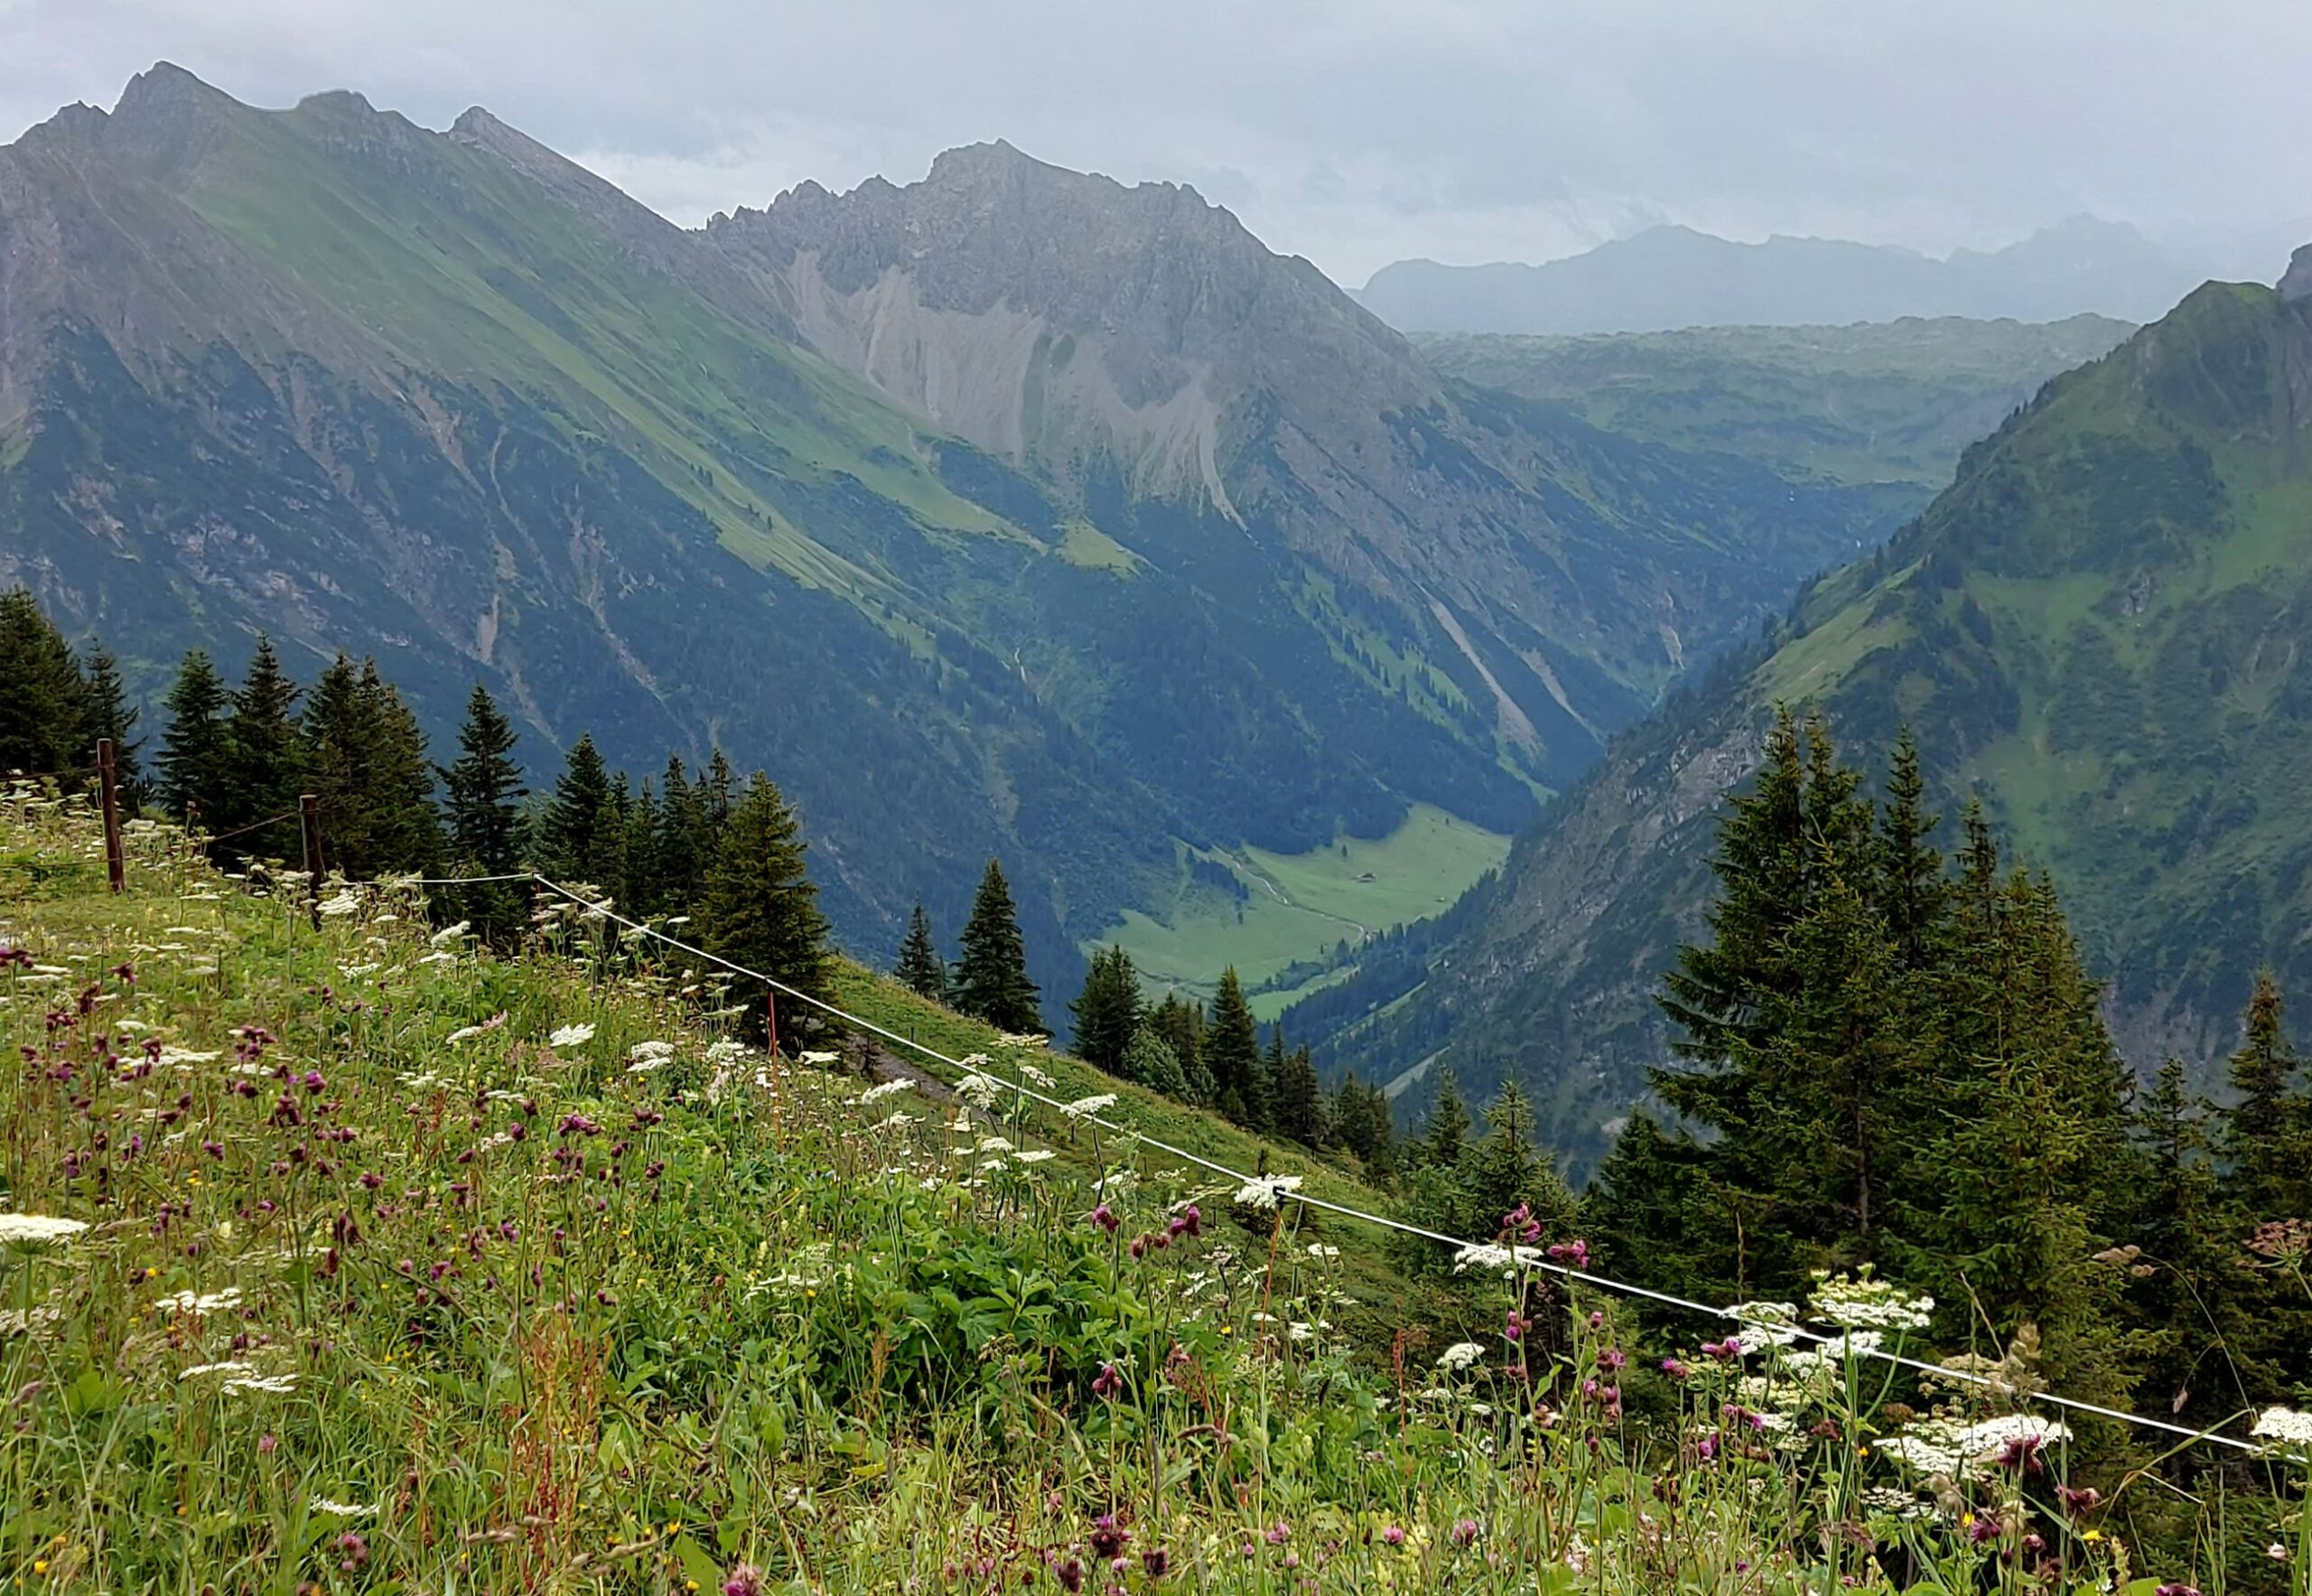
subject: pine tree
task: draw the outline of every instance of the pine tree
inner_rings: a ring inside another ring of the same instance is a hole
[[[1925,785],[1916,744],[1906,728],[1892,751],[1885,802],[1880,810],[1877,846],[1878,880],[1875,896],[1897,955],[1905,968],[1915,969],[1929,965],[1947,906],[1948,891],[1940,854],[1927,841],[1939,822],[1924,806]]]
[[[196,649],[187,653],[165,704],[170,718],[157,761],[161,801],[169,811],[181,818],[197,813],[201,826],[211,834],[221,828],[220,817],[228,812],[227,787],[230,757],[224,716],[228,701],[227,692],[207,653]]]
[[[620,883],[596,880],[590,873],[602,866],[614,842],[623,843],[622,828],[618,824],[611,774],[590,734],[583,733],[571,749],[540,820],[537,841],[541,867],[548,877],[566,884],[584,883],[615,897]]]
[[[624,892],[631,914],[648,918],[675,912],[673,905],[680,901],[668,895],[657,845],[664,831],[660,804],[647,777],[624,814],[624,833],[621,844]]]
[[[1023,941],[1010,891],[998,861],[990,858],[962,936],[954,986],[956,1008],[1003,1031],[1022,1034],[1041,1032],[1038,990],[1028,975]]]
[[[1469,1147],[1459,1163],[1459,1200],[1453,1234],[1482,1237],[1498,1235],[1509,1212],[1522,1205],[1527,1207],[1548,1239],[1562,1239],[1576,1229],[1577,1204],[1552,1164],[1541,1155],[1533,1140],[1534,1119],[1529,1100],[1519,1087],[1507,1082],[1486,1113],[1487,1131]]]
[[[1217,989],[1203,1041],[1203,1060],[1216,1086],[1215,1106],[1234,1123],[1254,1130],[1265,1125],[1268,1119],[1258,1029],[1233,965],[1224,971]]]
[[[2227,1115],[2223,1147],[2233,1189],[2246,1215],[2252,1220],[2305,1217],[2288,1210],[2287,1199],[2300,1172],[2292,1167],[2292,1084],[2298,1060],[2284,1032],[2285,1003],[2273,974],[2261,971],[2243,1017],[2243,1041],[2229,1060],[2229,1078],[2235,1099]]]
[[[1171,993],[1148,1014],[1148,1024],[1172,1051],[1185,1083],[1183,1100],[1207,1108],[1217,1106],[1217,1088],[1205,1058],[1205,1025],[1202,1007]]]
[[[434,804],[434,773],[427,756],[427,742],[416,716],[396,688],[383,679],[373,660],[366,660],[359,689],[363,704],[363,718],[374,737],[366,763],[363,799],[369,811],[370,851],[358,873],[368,876],[394,873],[428,874],[439,870],[443,841],[439,812]]]
[[[144,795],[139,741],[129,735],[140,717],[140,711],[130,704],[115,658],[99,644],[91,643],[81,667],[84,679],[81,715],[81,743],[89,761],[94,761],[96,743],[108,738],[113,745],[116,777],[121,803],[129,809],[140,807]]]
[[[1325,1098],[1310,1049],[1304,1046],[1287,1053],[1276,1071],[1276,1087],[1273,1108],[1275,1134],[1314,1150],[1322,1149],[1329,1140]]]
[[[1118,1073],[1125,1079],[1178,1100],[1186,1098],[1189,1087],[1173,1049],[1151,1025],[1143,1024],[1137,1029],[1126,1047]]]
[[[1138,973],[1128,955],[1119,946],[1094,953],[1080,996],[1070,1004],[1076,1051],[1085,1060],[1111,1074],[1122,1073],[1125,1050],[1142,1025],[1144,1007]]]
[[[81,779],[76,768],[93,758],[83,748],[87,688],[62,636],[38,607],[28,589],[19,586],[0,594],[0,770],[61,777],[66,786],[77,787]]]
[[[751,777],[732,809],[725,835],[709,873],[700,917],[705,949],[769,977],[790,988],[822,998],[827,996],[833,962],[825,944],[826,922],[816,903],[797,819],[775,784],[760,771]],[[758,1036],[764,1029],[764,985],[744,978],[734,991]],[[794,1017],[780,1028],[782,1044],[798,1041],[804,1015],[783,1010]]]
[[[470,696],[455,762],[438,770],[445,793],[448,854],[457,874],[497,875],[515,873],[521,858],[520,799],[527,796],[513,753],[517,739],[514,728],[482,685],[477,682]],[[456,910],[490,946],[508,946],[522,928],[523,884],[510,882],[483,883],[454,889]]]
[[[1334,1096],[1330,1116],[1334,1137],[1359,1159],[1368,1181],[1385,1186],[1394,1177],[1396,1163],[1394,1125],[1387,1097],[1379,1087],[1367,1086],[1353,1071],[1343,1078]]]
[[[1470,1121],[1452,1069],[1443,1069],[1434,1097],[1416,1144],[1416,1160],[1424,1165],[1449,1170],[1459,1169],[1470,1128]]]
[[[686,905],[697,901],[713,847],[704,788],[689,779],[680,756],[670,753],[662,779],[662,792],[658,807],[658,834],[654,842],[654,853],[662,891],[670,904]]]
[[[233,693],[224,734],[229,757],[225,813],[213,829],[255,827],[230,840],[229,852],[242,856],[282,859],[296,864],[302,857],[301,830],[295,817],[306,777],[294,711],[301,691],[288,677],[268,639],[261,634],[242,683]]]
[[[921,901],[915,903],[894,971],[895,978],[918,995],[935,1003],[946,1003],[948,997],[946,967],[936,950],[928,916]]]
[[[357,880],[396,873],[429,873],[439,866],[441,847],[439,817],[433,806],[433,777],[421,729],[399,693],[384,681],[372,660],[358,668],[341,654],[317,678],[299,723],[300,762],[308,788],[314,794],[326,864]]]

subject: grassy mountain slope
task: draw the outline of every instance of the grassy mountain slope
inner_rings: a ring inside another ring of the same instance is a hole
[[[1478,1086],[1511,1075],[1535,1086],[1560,1144],[1594,1154],[1665,1041],[1649,999],[1675,940],[1697,929],[1718,793],[1749,770],[1772,703],[1819,700],[1846,743],[1877,752],[1907,724],[1946,808],[1979,791],[2024,859],[2053,874],[2111,994],[2122,1048],[2143,1067],[2171,1049],[2203,1064],[2223,1050],[2256,967],[2269,962],[2293,990],[2312,988],[2312,828],[2291,797],[2312,768],[2312,674],[2301,619],[2312,611],[2312,301],[2251,285],[2210,285],[2104,359],[2056,380],[1994,436],[1967,452],[1953,485],[1885,550],[1812,590],[1772,642],[1624,738],[1603,763],[1517,844],[1498,883],[1464,910],[1468,925],[1430,961],[1369,970],[1295,1012],[1302,1034],[1331,1033],[1330,1057],[1373,1070],[1440,1055]]]
[[[1565,786],[1680,665],[1720,645],[1873,526],[1869,500],[1837,490],[1795,491],[1766,470],[1620,440],[1520,400],[1459,397],[1394,337],[1198,201],[1198,228],[1103,240],[1061,226],[1074,174],[1020,192],[1017,236],[1040,241],[1046,278],[1294,279],[1299,297],[1229,302],[1236,342],[1265,339],[1272,363],[1228,390],[1249,443],[1219,462],[1221,488],[1144,473],[1123,452],[1011,453],[821,352],[836,342],[747,231],[684,232],[479,110],[435,134],[342,92],[259,112],[165,66],[137,78],[112,114],[72,107],[0,154],[0,574],[29,582],[68,626],[102,630],[147,691],[186,644],[208,643],[236,670],[258,629],[285,642],[302,675],[339,648],[375,653],[442,734],[478,677],[517,708],[538,766],[589,726],[614,759],[643,767],[716,743],[778,774],[809,817],[831,912],[851,946],[880,951],[918,895],[954,925],[989,853],[1015,865],[1031,949],[1055,985],[1070,981],[1077,943],[1168,889],[1181,848],[1300,852],[1393,830],[1422,802],[1496,832],[1522,822],[1537,789]],[[1382,496],[1372,471],[1238,471],[1239,457],[1347,449],[1359,438],[1422,459],[1400,509],[1375,519],[1334,492]],[[1211,339],[1210,296],[1143,303],[1145,338]],[[1356,383],[1317,402],[1274,396],[1306,345]],[[915,239],[926,263],[978,259],[985,240],[957,217]],[[1047,406],[1082,438],[1105,411],[1059,384]]]
[[[1897,484],[1917,491],[1909,514],[1948,482],[1962,448],[1990,433],[2050,378],[2108,352],[2132,331],[2126,323],[2084,315],[2046,324],[1950,317],[1816,327],[1729,326],[1636,334],[1551,337],[1474,334],[1417,335],[1415,344],[1437,368],[1465,380],[1558,404],[1615,434],[1692,450],[1723,451],[1769,464],[1799,480],[1820,478],[1857,484]]]

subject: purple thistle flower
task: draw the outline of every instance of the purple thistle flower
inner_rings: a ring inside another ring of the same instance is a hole
[[[722,1586],[722,1596],[762,1596],[765,1587],[760,1571],[750,1563],[741,1563],[734,1567]]]
[[[1117,1524],[1114,1513],[1101,1515],[1095,1521],[1086,1541],[1095,1555],[1104,1560],[1112,1559],[1121,1554],[1131,1536]]]
[[[1111,1400],[1119,1395],[1123,1388],[1123,1383],[1116,1365],[1113,1361],[1104,1363],[1101,1371],[1092,1383],[1092,1390],[1095,1395],[1104,1400]]]

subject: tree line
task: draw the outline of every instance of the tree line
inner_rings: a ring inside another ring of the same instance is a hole
[[[579,735],[550,789],[526,788],[515,727],[482,685],[471,690],[452,761],[436,765],[416,715],[372,660],[339,656],[307,686],[294,681],[269,639],[258,637],[242,679],[229,686],[204,649],[185,655],[163,704],[166,719],[148,768],[112,658],[95,643],[76,653],[23,588],[0,594],[0,770],[85,787],[98,736],[112,737],[124,803],[193,823],[220,861],[301,860],[300,795],[315,795],[325,869],[357,881],[396,875],[517,878],[442,886],[430,895],[434,907],[501,948],[517,943],[532,921],[531,869],[579,889],[635,920],[674,922],[701,947],[812,995],[826,996],[834,962],[797,816],[761,770],[741,779],[718,749],[695,771],[674,753],[655,779],[611,771],[589,734]],[[762,984],[741,980],[735,991],[760,1031]]]
[[[1941,1303],[1934,1343],[1999,1358],[2028,1356],[2031,1377],[2066,1393],[2200,1424],[2293,1395],[2312,1376],[2312,1086],[2285,1035],[2282,995],[2268,973],[2257,982],[2221,1106],[2196,1094],[2177,1059],[2143,1084],[2121,1059],[2102,1020],[2100,997],[2049,881],[2005,862],[1978,805],[1962,815],[1955,857],[1939,852],[1916,751],[1906,737],[1891,751],[1884,791],[1870,796],[1817,714],[1777,718],[1755,786],[1729,798],[1712,863],[1720,891],[1703,939],[1682,948],[1658,1000],[1676,1031],[1673,1059],[1652,1072],[1653,1110],[1634,1115],[1585,1198],[1583,1219],[1617,1274],[1704,1301],[1803,1300],[1814,1271],[1873,1266]]]

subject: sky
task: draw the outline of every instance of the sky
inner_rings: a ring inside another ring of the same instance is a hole
[[[1545,260],[1665,220],[1751,240],[1776,232],[1847,238],[1927,250],[1996,247],[2069,215],[2088,211],[2185,241],[2230,275],[2275,276],[2289,243],[2312,238],[2312,96],[2303,92],[2312,23],[2307,0],[0,0],[0,140],[76,99],[109,107],[130,74],[165,58],[252,104],[284,106],[321,89],[350,88],[431,127],[479,102],[683,224],[772,197],[807,177],[841,191],[872,174],[910,182],[946,147],[1002,136],[1039,158],[1119,178],[1189,182],[1282,252],[1302,254],[1350,286],[1394,258]]]

